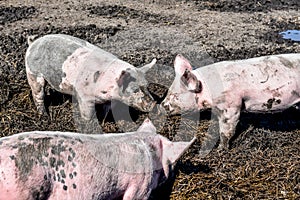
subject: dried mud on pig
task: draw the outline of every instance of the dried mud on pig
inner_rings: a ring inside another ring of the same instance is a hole
[[[42,130],[76,131],[77,127],[73,119],[73,105],[71,96],[62,95],[47,87],[46,99],[50,117],[39,118],[33,102],[30,89],[26,79],[24,58],[27,47],[26,39],[30,35],[40,36],[52,33],[68,34],[80,38],[98,46],[135,66],[142,66],[156,57],[158,61],[154,69],[148,73],[149,89],[160,103],[174,78],[173,61],[178,52],[189,59],[196,68],[215,61],[241,59],[283,53],[300,53],[300,43],[282,39],[278,33],[291,29],[300,29],[299,1],[250,1],[242,0],[218,1],[214,0],[206,1],[193,0],[189,1],[178,0],[164,1],[101,1],[89,0],[82,2],[67,0],[60,1],[30,0],[0,1],[0,123],[1,137],[25,131]],[[159,133],[174,141],[181,139],[182,133],[189,139],[195,132],[200,139],[179,162],[173,178],[153,192],[151,199],[300,199],[300,112],[294,109],[290,109],[281,113],[263,115],[243,113],[230,150],[222,152],[213,151],[204,158],[200,158],[198,151],[201,146],[201,139],[209,128],[216,129],[216,123],[210,119],[210,113],[200,113],[200,125],[195,125],[199,121],[183,116],[175,116],[171,117],[150,115]],[[132,115],[134,122],[119,120],[115,122],[108,120],[102,126],[103,132],[116,132],[136,130],[145,117],[146,113],[139,113],[133,110]]]

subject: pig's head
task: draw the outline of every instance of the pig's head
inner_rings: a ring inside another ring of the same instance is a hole
[[[181,55],[177,55],[174,62],[174,66],[176,74],[175,78],[170,88],[166,97],[161,105],[163,110],[164,109],[170,114],[182,114],[189,111],[198,111],[210,107],[211,102],[208,88],[205,85],[201,79],[200,81],[199,75],[195,70],[193,71],[192,67],[188,60]]]
[[[153,167],[156,172],[162,172],[162,174],[160,173],[156,173],[164,176],[160,177],[156,177],[161,181],[157,181],[160,182],[168,178],[170,173],[174,168],[177,161],[187,150],[195,141],[196,140],[195,136],[191,141],[187,142],[172,142],[168,139],[158,134],[156,134],[156,129],[155,127],[149,119],[146,119],[136,132],[143,132],[149,135],[147,143],[150,145],[150,154],[151,152],[153,158],[155,158]],[[155,134],[154,136],[153,138],[153,134]]]
[[[140,68],[136,68],[132,67],[121,71],[119,78],[117,79],[118,89],[120,101],[141,111],[148,112],[152,110],[156,103],[153,98],[150,94],[147,88],[148,84],[148,83],[145,77],[145,73],[153,66],[155,65],[157,59],[153,59],[152,62]]]

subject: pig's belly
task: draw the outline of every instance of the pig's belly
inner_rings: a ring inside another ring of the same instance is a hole
[[[279,112],[288,108],[300,102],[300,98],[296,99],[284,99],[276,97],[270,97],[272,98],[267,98],[258,100],[256,99],[252,99],[244,101],[245,109],[246,111],[253,112],[263,113],[266,112]]]

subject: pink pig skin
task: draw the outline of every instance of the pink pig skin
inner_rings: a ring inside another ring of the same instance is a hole
[[[130,133],[93,135],[65,132],[38,131],[22,133],[6,137],[0,139],[0,200],[27,200],[40,199],[55,200],[59,199],[68,200],[91,200],[123,198],[124,200],[141,199],[148,199],[152,190],[168,177],[169,171],[174,165],[179,158],[195,140],[195,138],[190,142],[172,142],[156,133],[156,130],[150,120],[146,119],[139,129],[135,132]]]
[[[197,111],[212,108],[212,112],[218,117],[220,132],[220,148],[227,148],[229,141],[234,134],[240,116],[240,112],[243,106],[247,112],[278,112],[288,108],[300,102],[300,54],[283,54],[247,59],[248,60],[227,61],[221,62],[206,66],[193,70],[189,62],[183,56],[179,55],[176,58],[174,64],[176,76],[162,105],[170,114],[183,113],[191,111]]]
[[[44,100],[44,87],[47,81],[55,90],[67,94],[74,95],[78,100],[80,111],[83,118],[88,120],[92,118],[95,104],[103,104],[115,100],[120,101],[139,110],[146,112],[151,111],[155,104],[155,102],[147,89],[147,82],[145,78],[145,72],[155,64],[156,58],[151,63],[140,68],[136,68],[130,64],[103,50],[98,47],[78,38],[61,34],[53,34],[44,36],[29,44],[25,58],[26,70],[28,82],[32,90],[32,94],[39,113],[45,113]]]

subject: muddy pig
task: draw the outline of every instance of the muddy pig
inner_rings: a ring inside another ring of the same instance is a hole
[[[148,199],[152,190],[157,187],[160,183],[167,179],[177,160],[188,148],[195,140],[195,138],[188,142],[171,142],[166,138],[156,133],[156,129],[148,118],[147,118],[136,132],[113,134],[92,134],[94,135],[66,132],[36,131],[17,134],[0,139],[0,200],[22,200],[45,199],[52,200],[56,199],[71,200],[81,200],[85,199],[92,200],[104,200],[119,198],[126,200],[139,199]]]
[[[295,105],[300,102],[300,54],[283,54],[281,55],[276,55],[253,58],[245,60],[229,61],[220,62],[192,70],[192,67],[187,59],[180,55],[176,57],[174,64],[176,76],[162,105],[170,114],[183,113],[191,111],[197,111],[211,108],[213,113],[217,116],[219,124],[220,138],[220,144],[219,148],[228,148],[229,141],[234,134],[240,115],[242,109],[251,112],[259,112],[264,113],[281,111]]]
[[[136,68],[130,64],[103,50],[98,47],[78,38],[61,34],[53,34],[44,36],[32,42],[29,39],[29,47],[26,52],[25,61],[28,82],[32,90],[33,98],[38,110],[41,114],[45,113],[44,100],[44,88],[46,81],[56,90],[62,93],[73,95],[77,98],[81,115],[85,119],[91,119],[94,113],[94,104],[101,104],[106,103],[112,100],[117,100],[144,112],[149,112],[154,107],[155,103],[147,89],[147,82],[145,78],[145,72],[157,62],[155,58],[151,63],[140,68]]]

